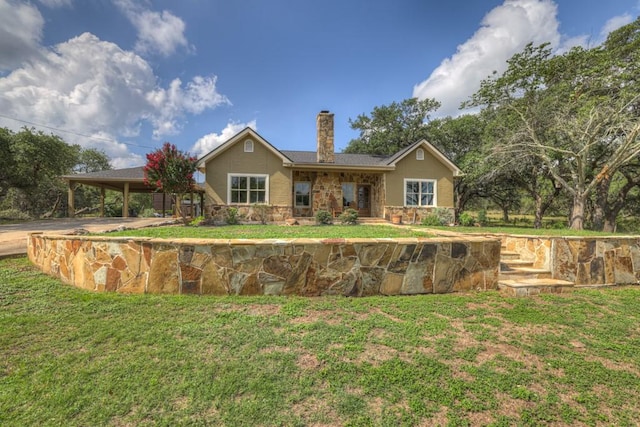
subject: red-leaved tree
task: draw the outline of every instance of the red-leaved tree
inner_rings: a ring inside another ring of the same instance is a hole
[[[187,193],[192,191],[195,185],[194,174],[196,170],[197,159],[180,150],[173,144],[165,142],[161,149],[156,150],[146,155],[147,163],[144,167],[144,180],[145,184],[153,188],[158,192],[162,192],[176,195],[177,201],[176,205],[178,210],[177,214],[179,214],[186,223],[185,216],[180,208],[180,201],[183,194]]]

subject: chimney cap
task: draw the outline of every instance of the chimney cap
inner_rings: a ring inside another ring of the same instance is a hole
[[[321,110],[320,113],[323,114],[327,114],[331,112],[328,110]]]

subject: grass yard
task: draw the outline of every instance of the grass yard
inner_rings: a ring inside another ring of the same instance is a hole
[[[586,237],[621,236],[621,233],[614,234],[590,230],[575,230],[567,228],[557,229],[536,229],[529,227],[490,226],[482,227],[469,227],[457,226],[453,227],[441,226],[436,227],[425,227],[425,230],[430,229],[469,234],[485,234],[490,233],[501,234],[524,235],[543,236],[552,237],[571,236]]]
[[[268,224],[270,225],[247,225],[191,227],[180,226],[166,227],[153,227],[109,233],[109,236],[135,236],[161,238],[199,238],[222,239],[273,239],[316,238],[320,239],[331,238],[385,238],[408,237],[429,237],[427,228],[423,231],[385,225],[325,225],[287,226]]]
[[[582,291],[569,295],[507,300],[494,292],[411,297],[339,298],[212,297],[94,294],[68,286],[38,272],[25,258],[0,260],[0,426],[282,425],[290,426],[375,425],[635,425],[640,417],[640,288]]]

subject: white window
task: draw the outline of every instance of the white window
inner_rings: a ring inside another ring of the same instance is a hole
[[[424,150],[422,148],[418,148],[416,151],[416,159],[419,160],[424,160]]]
[[[244,141],[244,152],[253,152],[254,150],[254,145],[252,140],[250,139],[248,139]]]
[[[310,207],[311,182],[295,182],[294,187],[295,201],[295,207]]]
[[[404,179],[404,192],[405,206],[418,206],[422,207],[431,206],[436,206],[437,201],[436,198],[436,180],[416,179]]]
[[[229,204],[243,204],[268,203],[268,175],[246,174],[228,174],[228,197],[227,199]]]

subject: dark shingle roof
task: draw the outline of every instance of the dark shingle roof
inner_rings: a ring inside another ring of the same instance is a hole
[[[109,179],[130,180],[132,181],[144,179],[144,175],[143,166],[139,167],[107,170],[95,172],[64,176],[64,178],[68,178],[72,179],[76,178],[87,179]]]
[[[335,153],[335,161],[333,164],[341,166],[386,166],[389,158],[388,156],[383,156],[364,154]],[[317,162],[317,153],[314,151],[299,151],[281,150],[281,152],[295,163],[314,164],[321,164]]]

